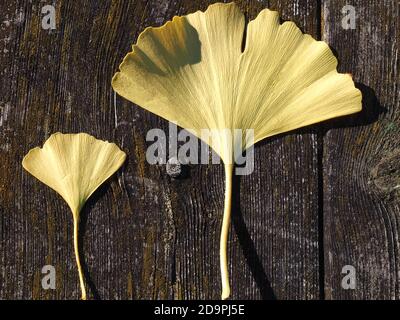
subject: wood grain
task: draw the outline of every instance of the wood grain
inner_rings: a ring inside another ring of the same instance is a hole
[[[146,161],[146,133],[153,128],[168,130],[168,123],[116,95],[111,88],[111,78],[144,27],[161,25],[175,16],[206,9],[212,1],[103,0],[56,1],[57,29],[50,31],[41,29],[43,0],[0,2],[0,299],[78,299],[80,295],[72,242],[72,218],[68,208],[61,198],[22,169],[21,160],[28,150],[43,143],[54,132],[86,132],[98,138],[115,142],[129,155],[124,167],[96,192],[85,207],[81,227],[81,248],[91,298],[108,299],[220,299],[219,250],[218,246],[223,206],[224,174],[222,165],[191,165],[185,168],[186,174],[177,179],[167,176],[165,165],[149,165]],[[399,298],[399,190],[400,124],[398,92],[399,6],[395,1],[352,0],[358,16],[356,30],[345,30],[341,28],[342,8],[347,1],[279,0],[244,0],[236,2],[250,20],[266,7],[278,10],[283,20],[293,20],[305,32],[326,40],[339,55],[340,71],[352,73],[364,95],[364,111],[356,116],[330,122],[263,141],[255,147],[255,172],[234,180],[233,218],[229,241],[229,251],[233,299],[346,299]],[[342,290],[342,266],[352,264],[357,272],[357,290]],[[41,268],[48,264],[55,266],[57,273],[56,290],[43,290]]]
[[[400,35],[399,12],[399,2],[390,0],[380,1],[334,1],[324,1],[322,8],[323,18],[323,37],[336,51],[340,61],[340,71],[352,73],[355,80],[363,93],[363,112],[347,119],[333,122],[324,140],[324,238],[326,299],[400,299],[399,278],[400,263],[399,258],[400,188],[400,117],[399,94],[399,39]],[[347,4],[353,5],[357,15],[355,30],[343,30],[341,21],[344,16],[340,9]],[[344,265],[351,265],[355,267],[356,275],[356,289],[344,290],[341,285],[341,281],[344,276],[341,272]]]
[[[54,132],[87,132],[99,138],[114,141],[128,153],[128,161],[120,171],[95,194],[84,210],[82,225],[82,254],[88,278],[90,296],[105,299],[220,299],[218,243],[223,202],[224,182],[223,167],[218,165],[199,165],[190,167],[186,178],[172,180],[165,172],[165,166],[151,166],[145,161],[146,133],[151,128],[169,129],[166,122],[115,95],[110,85],[112,75],[138,35],[146,26],[162,24],[174,16],[206,8],[211,1],[57,1],[57,30],[45,31],[40,26],[42,1],[19,1],[0,4],[3,22],[1,32],[4,47],[1,54],[1,100],[2,114],[0,138],[1,151],[1,267],[0,298],[5,299],[75,299],[79,297],[78,281],[72,249],[72,219],[65,203],[53,192],[22,170],[21,159],[30,148],[40,145]],[[275,138],[256,147],[256,172],[236,183],[234,222],[229,243],[233,299],[288,298],[314,299],[319,297],[317,144],[315,134],[296,134]],[[239,1],[239,5],[250,19],[266,6],[282,11],[283,18],[296,21],[305,31],[318,37],[318,5],[313,1]],[[55,265],[57,272],[57,289],[45,291],[41,287],[41,268],[47,264]]]

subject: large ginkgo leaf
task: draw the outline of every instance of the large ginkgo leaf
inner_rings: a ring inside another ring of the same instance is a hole
[[[73,134],[67,134],[55,133],[46,141],[42,148],[37,147],[31,150],[24,158],[22,164],[25,169],[39,180],[60,194],[67,203],[72,211],[74,223],[74,246],[82,293],[82,299],[86,299],[86,293],[83,274],[79,258],[78,243],[78,230],[80,217],[79,214],[85,203],[95,190],[117,170],[122,165],[127,155],[117,147],[114,143],[98,140],[91,136],[85,133]]]
[[[125,98],[154,113],[187,129],[200,138],[202,129],[218,129],[221,133],[217,138],[207,141],[224,162],[226,174],[226,195],[221,240],[222,297],[226,298],[230,293],[226,259],[226,242],[229,225],[232,166],[235,160],[233,150],[239,146],[243,151],[254,143],[267,137],[332,118],[361,111],[361,93],[355,87],[350,75],[337,73],[337,61],[327,44],[301,32],[293,22],[280,23],[278,13],[265,9],[249,24],[245,35],[245,17],[234,3],[226,4],[212,4],[205,12],[198,12],[181,17],[177,17],[158,28],[147,28],[139,37],[133,51],[126,56],[112,82],[113,89]],[[245,140],[244,135],[232,135],[232,141],[222,129],[254,129],[254,141]],[[241,46],[245,37],[244,51]]]

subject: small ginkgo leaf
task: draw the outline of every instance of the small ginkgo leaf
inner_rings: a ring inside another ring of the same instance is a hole
[[[74,247],[82,294],[82,299],[86,300],[86,293],[83,274],[80,262],[78,246],[78,230],[81,210],[88,199],[98,187],[114,173],[116,172],[126,159],[126,154],[117,147],[114,143],[98,140],[91,136],[85,133],[73,134],[67,134],[55,133],[44,143],[43,148],[37,147],[29,151],[22,161],[23,168],[39,180],[54,190],[66,201],[72,211],[74,224]]]
[[[140,34],[133,50],[124,59],[112,81],[113,89],[122,96],[149,111],[178,124],[202,139],[202,129],[215,129],[220,133],[215,140],[207,141],[224,162],[226,175],[225,209],[221,235],[221,249],[222,299],[230,295],[226,250],[226,243],[229,225],[232,169],[235,158],[234,150],[239,146],[244,150],[254,143],[267,137],[332,118],[351,114],[361,110],[361,93],[355,87],[350,75],[337,73],[337,60],[327,44],[301,32],[293,22],[280,23],[278,13],[267,9],[261,11],[257,18],[249,23],[245,34],[245,17],[234,3],[224,4],[218,3],[212,5],[204,12],[199,11],[182,17],[177,17],[158,28],[148,28]],[[254,129],[254,140],[250,141],[237,134],[226,135],[224,129]],[[246,45],[242,51],[243,36]]]

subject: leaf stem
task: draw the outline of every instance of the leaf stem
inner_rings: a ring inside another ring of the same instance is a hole
[[[227,246],[228,236],[230,224],[231,216],[232,181],[233,169],[233,164],[225,164],[225,193],[224,212],[221,231],[220,244],[220,264],[221,272],[222,288],[222,292],[221,299],[223,300],[227,299],[230,295],[229,274],[228,269]]]
[[[74,212],[73,216],[74,224],[74,250],[75,254],[76,262],[78,269],[79,278],[81,291],[81,299],[83,300],[87,300],[84,278],[83,272],[80,261],[79,249],[78,236],[79,224],[80,220],[79,213],[75,214]]]

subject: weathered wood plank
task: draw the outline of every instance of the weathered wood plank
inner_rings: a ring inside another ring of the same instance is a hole
[[[315,136],[309,135],[304,138],[299,135],[276,140],[271,144],[260,145],[257,149],[256,170],[251,176],[243,178],[240,185],[241,211],[233,215],[235,229],[238,234],[231,232],[230,243],[230,257],[233,283],[232,288],[234,298],[314,298],[318,297],[317,192],[317,169]],[[164,232],[164,239],[169,239],[165,246],[174,252],[162,252],[169,257],[156,264],[163,265],[164,270],[159,273],[159,278],[172,271],[168,263],[175,264],[172,277],[176,287],[171,289],[174,297],[189,298],[219,298],[219,272],[218,241],[223,201],[223,172],[220,166],[192,166],[189,178],[182,181],[168,181],[159,189],[164,191],[164,204],[167,208],[171,207],[171,212],[164,213],[166,217],[171,217],[170,228]],[[118,98],[126,109],[126,113],[134,112],[148,121],[145,131],[153,127],[167,128],[167,123],[139,109],[132,109],[132,105]],[[184,2],[179,14],[207,8],[208,3]],[[263,7],[255,2],[239,3],[251,19]],[[286,8],[289,13],[286,19],[296,17],[291,10],[296,6],[274,3],[276,9]],[[296,174],[296,163],[305,169],[304,176]],[[314,6],[309,3],[306,7],[307,12],[317,12]],[[284,175],[280,185],[276,184],[274,177]],[[161,180],[157,175],[151,178],[159,185]],[[294,190],[302,186],[307,186],[296,195]],[[316,27],[312,26],[306,31],[317,33]],[[278,153],[281,157],[273,158],[264,156]],[[309,16],[307,28],[315,21]],[[164,175],[164,168],[160,168],[159,176]],[[287,197],[282,196],[291,192],[295,193]],[[176,245],[168,244],[172,238]],[[283,165],[280,159],[284,159],[288,162]],[[298,12],[299,19],[306,19]],[[168,199],[173,199],[171,205],[167,203]],[[160,24],[172,16],[172,14],[164,19]],[[288,189],[288,185],[293,186],[293,190]],[[125,45],[130,46],[129,38]],[[259,191],[259,197],[253,193]],[[144,137],[144,131],[139,136]]]
[[[6,51],[0,52],[1,89],[0,178],[1,250],[0,299],[75,299],[79,297],[78,279],[72,248],[72,219],[67,207],[56,194],[22,170],[21,159],[30,148],[41,144],[52,132],[87,132],[99,138],[114,141],[128,153],[128,161],[120,171],[95,194],[84,210],[82,225],[82,251],[90,285],[89,295],[105,299],[220,299],[218,242],[223,205],[224,178],[222,165],[190,165],[188,177],[175,180],[166,175],[164,166],[152,166],[145,161],[146,133],[151,128],[168,129],[168,123],[115,95],[110,85],[112,75],[140,32],[148,25],[160,25],[174,16],[206,8],[211,1],[87,1],[56,1],[57,29],[49,32],[40,27],[42,1],[0,3],[1,19],[9,21],[0,32]],[[283,137],[271,139],[256,146],[255,173],[236,182],[235,207],[229,245],[233,299],[279,298],[284,299],[314,299],[319,297],[318,188],[317,140],[315,134],[292,133]],[[317,1],[238,1],[240,6],[251,19],[265,6],[280,10],[283,18],[296,21],[303,30],[315,36],[319,34],[319,7]],[[45,291],[41,287],[41,268],[46,264],[55,265],[57,272],[57,289]]]
[[[326,299],[400,299],[399,278],[399,236],[400,210],[399,205],[400,161],[399,57],[398,59],[400,29],[399,18],[399,2],[394,0],[376,1],[369,0],[337,1],[325,0],[323,4],[323,37],[337,52],[340,62],[340,71],[351,73],[363,92],[363,112],[349,119],[333,123],[324,140],[324,238]],[[351,265],[355,267],[356,275],[356,290],[344,290],[341,285],[342,276],[341,271],[344,265]],[[342,8],[347,4],[354,6],[357,17],[355,30],[346,30],[342,28]]]
[[[242,177],[240,184],[240,210],[233,218],[234,228],[238,233],[233,233],[231,254],[233,271],[233,279],[237,279],[233,286],[233,291],[242,293],[236,298],[244,298],[311,299],[319,299],[318,210],[318,182],[317,139],[316,134],[302,134],[295,133],[267,140],[255,147],[255,172],[251,175]],[[263,1],[262,5],[279,11],[282,19],[295,21],[303,31],[319,37],[319,7],[317,1]],[[249,12],[253,18],[260,9],[258,5],[255,10]]]

